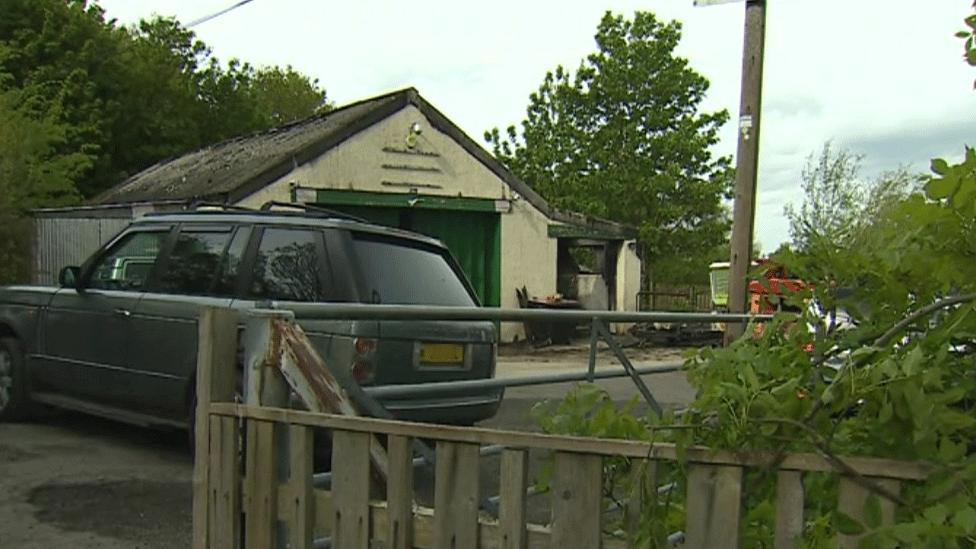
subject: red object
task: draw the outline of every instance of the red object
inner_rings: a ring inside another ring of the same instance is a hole
[[[371,380],[373,376],[373,367],[369,362],[363,361],[358,361],[353,364],[351,370],[354,378],[358,383],[363,383]]]
[[[777,312],[778,306],[767,298],[771,295],[782,296],[797,292],[809,287],[803,280],[791,278],[784,267],[775,265],[766,260],[760,260],[759,264],[766,267],[763,275],[764,281],[754,280],[749,282],[748,289],[750,296],[750,311],[754,314],[769,314]]]
[[[375,350],[377,343],[375,339],[357,338],[354,341],[354,346],[357,354],[362,355],[367,355],[371,353]]]

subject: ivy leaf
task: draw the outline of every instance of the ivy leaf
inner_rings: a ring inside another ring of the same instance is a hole
[[[937,480],[931,481],[926,491],[926,497],[931,501],[935,501],[943,499],[948,494],[957,488],[958,484],[957,480],[953,475],[948,475],[943,478]]]
[[[878,421],[882,423],[887,423],[893,416],[893,408],[891,402],[886,399],[881,406],[879,412],[878,417]]]
[[[865,501],[864,510],[864,516],[866,525],[872,529],[877,528],[881,525],[882,519],[882,513],[880,501],[877,495],[871,493]]]
[[[927,532],[926,524],[918,522],[908,522],[895,525],[890,529],[895,538],[902,542],[911,543],[919,541]]]
[[[958,185],[957,179],[951,175],[946,175],[940,178],[932,178],[925,187],[926,192],[931,199],[936,200],[946,199],[954,193]]]
[[[947,510],[945,505],[941,504],[938,504],[928,508],[923,512],[923,516],[934,525],[943,525],[947,517]]]
[[[750,390],[755,391],[759,388],[759,381],[754,369],[750,364],[747,363],[742,365],[741,371],[743,375],[745,381],[747,385]]]
[[[846,535],[858,535],[864,533],[865,529],[863,525],[858,521],[852,518],[844,513],[836,510],[833,516],[834,528],[840,533]]]
[[[964,530],[968,534],[973,534],[976,530],[976,509],[970,506],[966,506],[966,507],[956,512],[952,520],[954,525]]]
[[[940,175],[944,175],[949,172],[949,165],[947,161],[941,158],[931,159],[931,170],[936,173]]]

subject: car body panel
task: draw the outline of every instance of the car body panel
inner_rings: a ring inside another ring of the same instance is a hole
[[[131,390],[125,405],[144,407],[147,411],[168,417],[181,415],[186,412],[188,388],[196,366],[198,333],[197,321],[203,307],[230,307],[232,300],[228,298],[172,295],[147,292],[142,296],[131,317],[129,382]]]
[[[128,366],[130,316],[141,294],[137,292],[102,290],[91,290],[80,292],[74,289],[61,289],[52,298],[44,313],[41,325],[44,336],[44,350],[31,362],[32,377],[39,388],[72,394],[81,398],[89,398],[109,404],[116,404],[127,389],[126,370]]]
[[[441,243],[425,236],[356,221],[274,213],[209,212],[178,214],[148,215],[134,222],[99,250],[81,267],[78,288],[15,286],[0,289],[0,322],[25,342],[34,390],[50,395],[63,395],[61,402],[82,401],[172,421],[187,421],[197,352],[197,319],[203,306],[232,307],[242,312],[257,308],[288,308],[288,301],[270,301],[250,295],[261,237],[269,229],[301,229],[322,234],[314,243],[322,258],[314,266],[317,276],[310,279],[323,287],[319,302],[377,303],[375,285],[381,282],[387,297],[399,291],[382,277],[406,276],[401,269],[387,269],[374,261],[370,263],[371,282],[367,284],[363,251],[353,244],[357,238],[379,239],[381,243],[430,252],[450,268],[437,267],[439,284],[453,276],[450,290],[467,306],[477,305],[477,298],[455,260]],[[362,385],[437,382],[486,378],[494,375],[497,337],[496,325],[488,322],[370,321],[342,320],[303,314],[296,320],[337,378],[349,380],[365,370]],[[383,402],[396,418],[467,424],[494,415],[501,398],[501,390],[470,392],[445,398],[401,399]],[[214,264],[216,286],[229,256],[240,266],[231,289],[222,288],[223,294],[162,292],[160,284],[168,272],[197,275]],[[237,256],[230,255],[231,239],[224,248],[219,262],[213,263],[214,248],[173,250],[184,231],[207,232],[201,228],[217,226],[232,234],[247,234]],[[122,254],[128,234],[149,231],[166,233],[148,255]],[[173,265],[210,252],[211,263],[189,263],[188,271],[168,271],[173,253],[186,253]],[[85,286],[98,264],[100,276],[116,289],[96,289]],[[280,249],[261,256],[261,268],[270,268],[271,257],[292,257]],[[408,287],[423,284],[425,271],[415,272]],[[136,270],[141,274],[132,282],[126,277]]]

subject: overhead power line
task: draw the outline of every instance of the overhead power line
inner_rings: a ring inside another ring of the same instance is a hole
[[[188,29],[193,27],[209,21],[243,6],[255,0],[241,0],[233,5],[215,13],[197,19],[190,22],[186,25]]]

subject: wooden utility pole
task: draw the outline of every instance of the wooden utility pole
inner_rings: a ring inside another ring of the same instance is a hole
[[[766,0],[747,0],[746,11],[738,142],[736,160],[736,176],[730,261],[728,309],[732,313],[747,313],[747,297],[748,273],[752,255],[758,163],[766,13]],[[726,346],[743,334],[744,326],[740,324],[727,324],[725,340]]]

